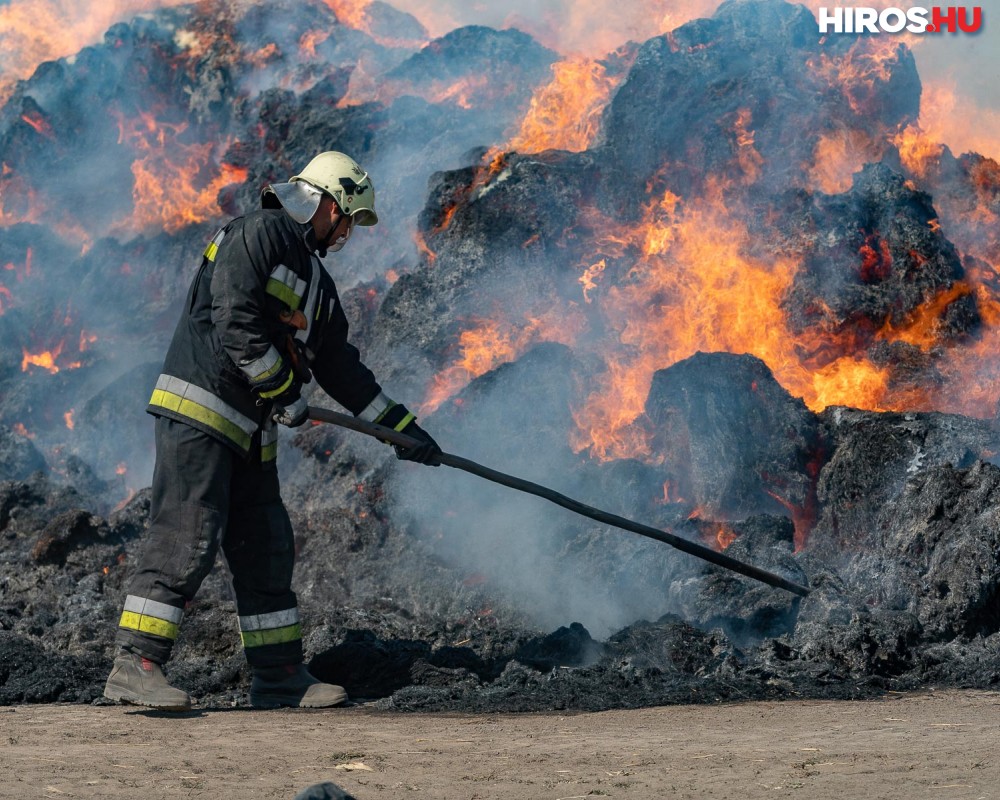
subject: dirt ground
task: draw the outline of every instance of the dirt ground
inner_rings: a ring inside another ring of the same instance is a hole
[[[394,798],[578,800],[591,797],[634,798],[837,798],[1000,798],[1000,759],[997,752],[1000,693],[948,691],[893,695],[867,702],[815,701],[672,707],[598,713],[478,716],[389,714],[361,706],[322,711],[207,710],[173,717],[126,707],[47,705],[0,708],[0,798],[279,798],[290,800],[301,788],[331,780],[363,800]]]

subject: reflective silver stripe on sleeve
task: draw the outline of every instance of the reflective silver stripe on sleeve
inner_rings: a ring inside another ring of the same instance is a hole
[[[306,289],[306,281],[301,278],[292,270],[286,266],[279,264],[271,273],[270,278],[279,282],[291,289],[297,296],[301,297]]]
[[[141,615],[150,616],[177,624],[181,622],[183,614],[183,609],[172,606],[147,598],[131,595],[127,595],[123,611],[133,612]]]
[[[265,379],[273,374],[275,367],[281,364],[282,359],[279,353],[272,344],[262,357],[247,363],[241,363],[239,366],[250,381],[257,382]]]
[[[300,297],[306,289],[306,282],[295,273],[295,271],[287,267],[283,264],[278,264],[271,272],[270,277],[286,286],[293,291]]]
[[[211,241],[204,252],[204,257],[210,261],[214,262],[220,245],[225,237],[226,233],[225,229],[221,229]]]
[[[304,314],[307,322],[307,326],[304,330],[300,330],[296,333],[295,338],[303,343],[307,342],[313,326],[313,320],[318,299],[320,293],[319,289],[320,281],[320,270],[324,269],[318,257],[313,255],[310,261],[311,270],[308,293],[304,309]],[[319,270],[316,269],[319,264]]]
[[[248,435],[252,435],[259,427],[256,422],[245,416],[213,394],[195,385],[181,379],[165,374],[160,374],[155,388],[190,400],[213,411],[241,429]]]
[[[288,626],[299,622],[298,608],[292,608],[286,610],[264,614],[243,616],[239,616],[239,624],[241,632],[268,630]]]
[[[368,406],[358,414],[358,418],[370,422],[372,422],[387,410],[395,404],[385,393],[381,391]]]
[[[296,273],[284,265],[278,265],[272,272],[265,287],[265,292],[277,298],[293,309],[298,309],[303,295],[306,289],[306,281],[298,277]]]

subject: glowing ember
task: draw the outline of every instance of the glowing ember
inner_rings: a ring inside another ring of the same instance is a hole
[[[63,342],[60,342],[52,351],[48,350],[37,353],[30,353],[26,350],[22,349],[23,355],[21,367],[22,371],[28,371],[29,367],[35,366],[46,370],[53,374],[59,372],[59,368],[55,363],[61,353],[63,346]]]
[[[58,344],[49,349],[33,353],[22,347],[22,359],[21,368],[23,372],[28,372],[30,368],[37,367],[46,370],[52,375],[64,369],[76,369],[82,366],[81,362],[77,361],[59,363],[62,356],[66,340],[61,340]],[[65,323],[69,324],[70,320],[68,318]]]
[[[83,330],[81,330],[79,340],[79,350],[81,353],[86,351],[90,345],[96,342],[99,338],[94,334],[90,334]]]
[[[74,410],[71,409],[63,414],[66,428],[73,431],[75,425],[74,420]]]
[[[116,475],[122,476],[127,473],[127,466],[124,462],[117,464],[115,471]]]
[[[30,439],[34,439],[35,435],[29,432],[23,424],[18,422],[12,426],[12,430],[18,435]]]
[[[137,494],[137,490],[130,488],[128,490],[127,496],[114,507],[113,512],[121,511],[123,509],[134,499]],[[124,562],[124,557],[119,555],[118,563],[120,564]]]
[[[55,138],[51,125],[42,115],[37,112],[32,112],[21,115],[21,120],[30,126],[37,133],[48,138]]]
[[[738,538],[738,535],[730,528],[726,526],[720,526],[715,537],[715,543],[719,551],[723,551]]]

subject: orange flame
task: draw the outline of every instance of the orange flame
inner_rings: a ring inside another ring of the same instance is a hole
[[[47,350],[36,353],[29,353],[26,349],[22,348],[23,355],[21,367],[22,371],[27,372],[30,366],[36,366],[47,370],[52,374],[59,372],[60,368],[55,364],[61,354],[64,342],[60,342],[52,351]]]
[[[739,537],[734,530],[728,526],[720,525],[715,536],[715,542],[718,550],[723,551]]]
[[[866,162],[879,161],[884,145],[861,131],[846,129],[823,134],[817,142],[813,155],[813,164],[807,168],[808,181],[807,188],[831,194],[844,193],[852,187],[852,175],[861,170]]]
[[[305,32],[300,39],[299,44],[300,49],[311,57],[316,57],[316,46],[329,38],[330,33],[328,31],[314,30]]]
[[[519,131],[503,149],[523,153],[535,153],[550,149],[559,149],[577,152],[590,148],[599,130],[601,114],[612,93],[624,76],[624,71],[616,78],[609,77],[605,67],[595,60],[579,57],[573,57],[552,64],[553,79],[535,92]]]
[[[73,0],[13,0],[0,6],[0,49],[4,54],[4,65],[0,81],[0,105],[7,102],[17,81],[28,78],[40,63],[76,54],[83,46],[97,42],[112,24],[140,12],[181,4],[187,0],[118,0],[112,3],[80,3]]]
[[[63,414],[64,418],[66,429],[73,430],[75,426],[74,419],[74,411],[75,410],[71,409]]]
[[[29,432],[23,424],[17,421],[12,427],[12,429],[16,434],[25,438],[31,439],[35,439],[35,434]]]
[[[434,377],[427,397],[421,407],[423,414],[430,413],[476,378],[504,363],[515,360],[533,345],[542,342],[572,343],[582,328],[582,321],[578,315],[572,314],[565,318],[556,313],[550,312],[535,318],[529,317],[519,325],[510,325],[494,320],[482,320],[475,326],[464,331],[459,335],[458,346],[461,354],[456,361]]]
[[[858,37],[846,54],[833,57],[824,52],[817,58],[810,61],[808,66],[816,76],[828,82],[831,87],[840,91],[856,113],[863,114],[872,107],[880,84],[886,84],[891,79],[893,70],[898,64],[904,48],[896,36],[880,37]]]
[[[923,80],[921,100],[920,128],[931,141],[947,143],[955,153],[974,152],[994,158],[1000,157],[1000,112],[996,108],[980,106],[975,99],[961,94],[953,81],[932,78]]]
[[[901,160],[904,167],[909,173],[921,178],[925,177],[931,167],[938,164],[944,151],[944,146],[925,133],[919,124],[911,124],[895,136],[893,140],[899,151]]]

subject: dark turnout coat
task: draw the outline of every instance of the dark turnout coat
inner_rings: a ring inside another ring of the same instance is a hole
[[[277,373],[293,351],[299,358],[300,370],[307,368],[327,394],[357,416],[381,393],[373,373],[361,362],[357,349],[348,342],[348,324],[333,281],[318,256],[311,225],[294,222],[283,209],[262,209],[232,220],[216,234],[204,253],[147,410],[154,415],[172,418],[200,429],[246,456],[259,444],[262,461],[273,461],[276,454],[276,431],[270,419],[271,406],[251,390],[254,383]]]

